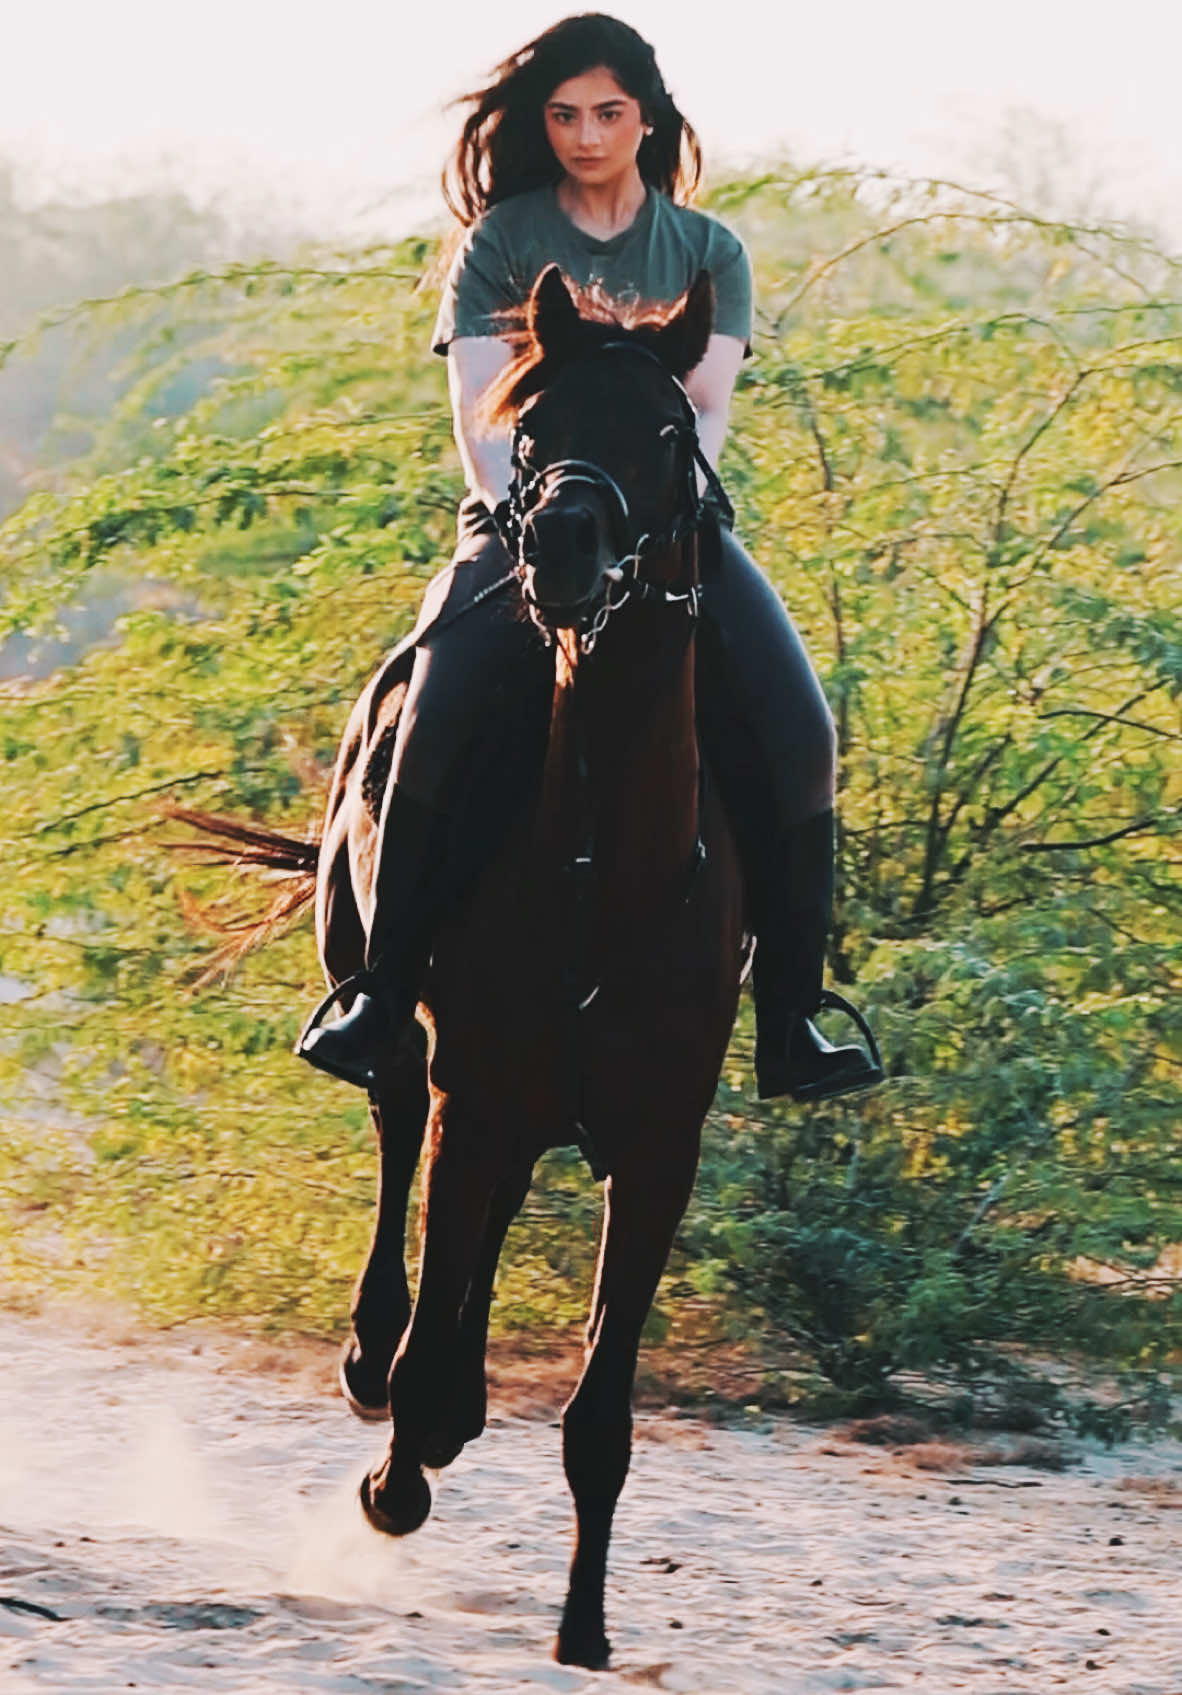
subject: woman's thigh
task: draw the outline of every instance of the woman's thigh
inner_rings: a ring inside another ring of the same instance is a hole
[[[716,683],[728,691],[757,744],[782,826],[788,826],[833,806],[837,742],[833,718],[818,677],[800,635],[767,577],[729,530],[721,530],[721,563],[704,588],[704,607],[713,631],[721,676]]]
[[[455,559],[427,593],[436,620],[420,639],[395,745],[392,778],[415,797],[437,807],[446,806],[448,779],[489,713],[495,714],[520,688],[550,688],[553,666],[512,584],[495,588],[510,565],[495,530],[482,534],[462,534]]]

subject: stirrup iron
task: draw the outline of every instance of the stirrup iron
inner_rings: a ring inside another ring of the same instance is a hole
[[[870,1059],[880,1078],[886,1078],[880,1050],[874,1035],[866,1019],[852,1003],[836,991],[826,988],[821,991],[819,1010],[829,1009],[839,1011],[850,1017],[867,1043]]]
[[[304,1024],[293,1050],[297,1056],[303,1057],[302,1051],[309,1036],[322,1025],[329,1011],[349,992],[371,993],[374,985],[372,972],[364,968],[344,979],[329,991],[316,1006]]]

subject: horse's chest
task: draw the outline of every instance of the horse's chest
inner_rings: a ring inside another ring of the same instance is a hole
[[[615,896],[589,873],[506,881],[497,900],[485,889],[454,934],[443,939],[436,955],[429,998],[436,1028],[434,1079],[443,1092],[469,1092],[516,1117],[522,1130],[547,1137],[570,1116],[573,1101],[586,1083],[601,1097],[643,1099],[668,1086],[669,1074],[717,1067],[735,1011],[741,942],[737,917],[729,912],[721,865],[710,865],[689,888],[681,877],[645,898]]]

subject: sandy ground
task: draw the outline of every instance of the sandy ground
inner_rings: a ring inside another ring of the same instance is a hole
[[[326,1392],[324,1370],[284,1373],[269,1362],[184,1336],[131,1346],[31,1320],[0,1319],[0,1691],[187,1690],[214,1692],[581,1691],[631,1684],[674,1691],[791,1695],[847,1690],[1044,1692],[1065,1686],[1110,1695],[1182,1695],[1182,1446],[1074,1446],[1066,1471],[982,1463],[980,1453],[930,1445],[891,1453],[786,1421],[733,1430],[678,1416],[640,1416],[632,1474],[618,1512],[608,1595],[614,1670],[597,1675],[555,1666],[548,1657],[564,1589],[570,1519],[556,1427],[549,1419],[501,1417],[437,1484],[435,1514],[415,1537],[393,1544],[368,1531],[354,1502],[358,1478],[383,1445],[382,1429],[360,1425]]]

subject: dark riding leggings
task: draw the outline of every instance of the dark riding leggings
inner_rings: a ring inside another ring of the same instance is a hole
[[[721,529],[721,561],[705,576],[696,686],[704,736],[727,803],[741,829],[778,837],[834,804],[835,736],[832,715],[800,636],[767,578],[729,531]],[[392,777],[411,795],[438,810],[449,811],[448,781],[486,716],[520,686],[552,687],[553,662],[522,610],[519,595],[503,588],[473,606],[471,602],[509,570],[508,558],[484,506],[469,497],[460,509],[458,548],[450,566],[429,585],[420,622],[423,628],[395,747]]]

